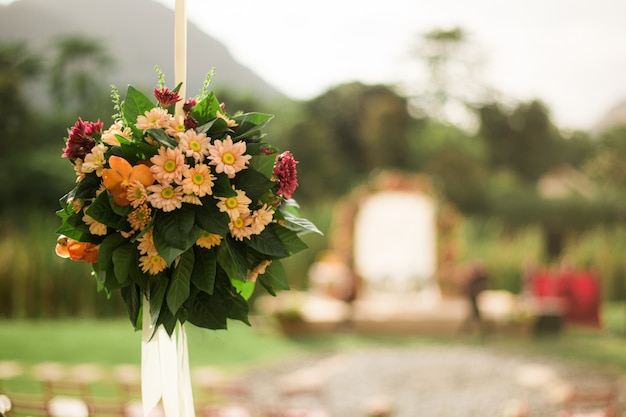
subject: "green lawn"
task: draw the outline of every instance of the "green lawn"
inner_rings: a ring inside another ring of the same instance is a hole
[[[569,329],[556,336],[539,338],[528,336],[501,334],[493,334],[483,340],[458,336],[437,337],[426,335],[366,336],[344,333],[317,335],[296,339],[285,337],[269,324],[254,324],[251,328],[238,322],[231,322],[229,331],[213,331],[187,326],[191,367],[212,366],[234,375],[252,367],[260,367],[313,354],[340,352],[369,347],[412,346],[462,344],[470,344],[484,346],[495,350],[517,354],[557,357],[561,360],[589,364],[593,366],[626,372],[626,337],[624,333],[625,310],[623,306],[608,306],[604,314],[606,326],[601,330]],[[17,361],[27,367],[44,362],[58,362],[68,365],[91,363],[103,365],[107,368],[123,364],[141,364],[141,334],[134,331],[127,320],[66,319],[60,320],[22,321],[10,320],[0,321],[0,361]]]

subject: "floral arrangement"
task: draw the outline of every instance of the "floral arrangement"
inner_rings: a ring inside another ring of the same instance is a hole
[[[171,335],[177,322],[188,322],[208,329],[226,329],[228,318],[248,322],[248,298],[257,281],[271,294],[289,288],[280,260],[306,248],[300,236],[307,232],[320,232],[311,222],[301,217],[292,196],[298,185],[295,159],[289,151],[282,152],[264,141],[262,129],[274,116],[261,113],[241,113],[230,116],[208,87],[212,73],[208,76],[199,95],[185,101],[181,111],[174,111],[183,99],[178,95],[181,85],[170,91],[165,85],[163,74],[157,70],[160,81],[153,100],[130,85],[123,102],[115,86],[112,95],[116,114],[112,125],[105,131],[103,123],[79,120],[69,131],[62,156],[71,162],[77,175],[76,186],[60,200],[61,208],[57,213],[62,219],[56,249],[57,255],[90,264],[99,288],[109,294],[119,288],[127,306],[129,317],[136,329],[141,328],[142,298],[148,299],[153,326],[162,325]]]

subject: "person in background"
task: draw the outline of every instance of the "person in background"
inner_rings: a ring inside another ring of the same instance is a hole
[[[487,289],[489,280],[487,272],[483,262],[480,260],[476,260],[471,266],[465,282],[464,291],[467,298],[470,304],[470,310],[468,316],[463,325],[461,330],[464,332],[472,333],[474,328],[478,328],[480,335],[483,335],[485,328],[478,303],[478,300],[480,293]]]

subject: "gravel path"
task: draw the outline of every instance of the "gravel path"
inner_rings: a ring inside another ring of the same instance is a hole
[[[392,417],[493,417],[515,416],[523,407],[527,408],[529,417],[557,415],[563,400],[571,388],[602,389],[614,384],[621,395],[623,385],[620,375],[603,373],[588,367],[567,365],[554,360],[531,358],[504,354],[479,346],[426,346],[410,348],[365,350],[295,361],[274,368],[255,371],[243,376],[243,381],[251,391],[252,409],[267,410],[278,404],[289,404],[294,407],[326,410],[331,417],[363,417],[367,406],[373,402],[387,403],[393,407]],[[618,395],[618,411],[626,411],[626,400]]]

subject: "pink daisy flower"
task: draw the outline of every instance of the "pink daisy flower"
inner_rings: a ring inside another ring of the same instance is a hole
[[[211,173],[208,166],[204,164],[199,164],[187,170],[183,174],[184,178],[182,182],[183,192],[186,194],[194,194],[200,197],[212,194],[212,188],[216,179]]]
[[[144,114],[137,117],[137,123],[134,125],[139,129],[145,131],[146,129],[153,128],[164,128],[168,126],[173,116],[169,114],[165,108],[156,107],[148,111],[147,110]]]
[[[251,229],[253,234],[260,234],[264,229],[273,219],[274,210],[268,208],[267,204],[264,204],[264,206],[253,212],[252,217]]]
[[[140,254],[145,255],[152,255],[158,253],[153,242],[152,228],[148,229],[141,237],[137,238],[138,243],[139,241],[138,248]]]
[[[222,236],[218,234],[214,234],[206,231],[203,231],[202,235],[197,239],[196,244],[197,245],[204,248],[209,249],[215,246],[219,246],[222,240]]]
[[[249,205],[252,202],[250,198],[247,197],[244,191],[240,190],[235,190],[238,195],[231,197],[218,197],[217,206],[221,212],[226,212],[231,219],[235,219],[243,215],[246,215],[250,213]]]
[[[140,266],[143,272],[155,275],[167,268],[167,265],[165,261],[160,255],[156,254],[147,254],[149,255],[144,255],[139,258]]]
[[[194,130],[188,130],[180,135],[178,148],[183,152],[186,157],[193,157],[196,162],[202,162],[209,154],[209,148],[210,144],[209,139],[204,133],[197,134]]]
[[[244,169],[247,169],[247,164],[252,157],[249,155],[244,155],[246,148],[245,142],[241,141],[234,143],[228,135],[223,141],[215,140],[213,145],[209,145],[209,153],[210,165],[214,165],[216,173],[226,173],[229,178],[234,178],[236,173]]]
[[[151,194],[148,195],[147,200],[154,208],[161,209],[165,212],[172,211],[176,209],[181,208],[182,204],[183,192],[181,186],[172,187],[171,185],[154,184],[146,188]]]
[[[166,134],[175,138],[178,138],[179,135],[185,132],[186,128],[185,123],[185,116],[181,115],[175,115],[170,121],[168,125],[165,130]]]
[[[245,215],[232,219],[229,223],[229,227],[231,235],[234,239],[241,241],[245,238],[249,239],[252,234],[250,226],[253,218],[246,214]]]
[[[179,184],[182,180],[183,172],[189,168],[181,151],[177,148],[172,149],[163,147],[158,150],[158,154],[150,158],[150,160],[153,164],[150,169],[155,179],[162,184],[169,184],[174,182]]]

